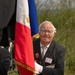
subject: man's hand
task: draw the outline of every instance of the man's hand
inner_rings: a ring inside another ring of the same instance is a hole
[[[42,72],[43,68],[43,67],[36,62],[35,63],[35,72],[36,74],[40,74]]]

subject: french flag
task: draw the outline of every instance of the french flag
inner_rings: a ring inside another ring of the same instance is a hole
[[[15,35],[15,47],[14,45],[15,51],[15,61],[17,65],[19,72],[21,75],[33,75],[35,70],[34,61],[33,47],[32,42],[32,35],[36,34],[37,32],[38,34],[38,24],[37,15],[36,8],[34,0],[17,0],[17,5],[16,20]]]

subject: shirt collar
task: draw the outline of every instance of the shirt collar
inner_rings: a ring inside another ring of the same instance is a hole
[[[50,43],[45,47],[48,48],[49,47],[51,43]],[[42,45],[40,41],[40,47],[44,46]]]

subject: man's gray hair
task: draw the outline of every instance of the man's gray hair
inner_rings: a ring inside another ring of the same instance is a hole
[[[45,21],[43,22],[39,25],[39,32],[41,28],[41,26],[43,26],[44,24],[48,24],[54,27],[53,28],[53,29],[56,34],[56,29],[52,23],[51,21]]]

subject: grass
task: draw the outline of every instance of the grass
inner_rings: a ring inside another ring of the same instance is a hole
[[[18,72],[13,71],[9,71],[8,74],[9,75],[19,75]]]
[[[75,75],[75,72],[68,69],[65,69],[65,74],[63,75]]]

